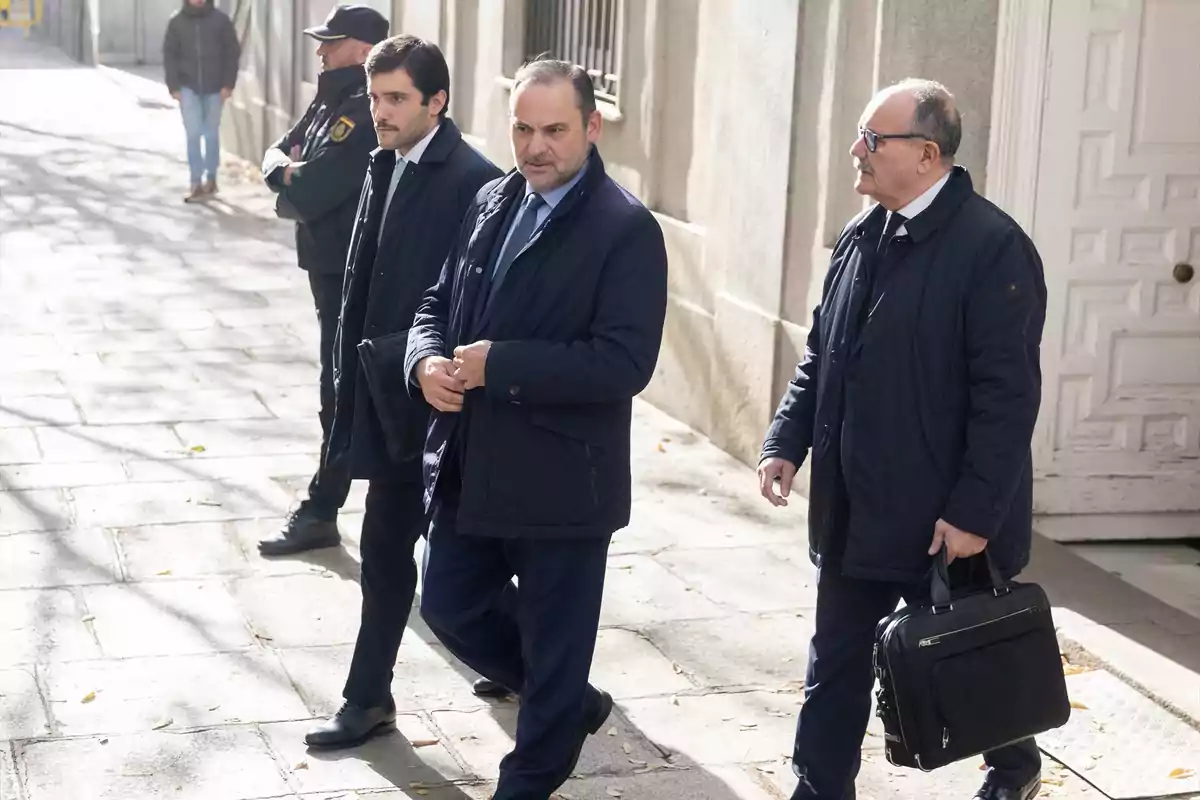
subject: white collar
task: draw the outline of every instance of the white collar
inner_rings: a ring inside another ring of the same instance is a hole
[[[420,159],[440,127],[440,124],[435,126],[432,130],[415,145],[411,148],[407,155],[401,156],[398,150],[396,154],[397,158],[414,164],[419,163]]]
[[[898,211],[907,221],[912,219],[930,207],[939,193],[948,181],[952,173],[952,169],[922,194]],[[903,235],[907,233],[906,227],[902,224],[895,235]]]

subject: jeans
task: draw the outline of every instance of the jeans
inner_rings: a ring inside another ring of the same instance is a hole
[[[219,93],[200,94],[184,86],[181,90],[180,104],[187,141],[187,154],[192,186],[201,184],[204,179],[215,182],[220,159],[219,131],[223,102]],[[203,139],[203,154],[201,143]]]

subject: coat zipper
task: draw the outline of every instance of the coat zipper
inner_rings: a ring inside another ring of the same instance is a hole
[[[923,647],[932,646],[940,643],[944,638],[968,631],[977,629],[1019,616],[1023,614],[1033,613],[1039,610],[1036,606],[1020,610],[995,619],[989,620],[922,639],[918,640],[918,647]]]

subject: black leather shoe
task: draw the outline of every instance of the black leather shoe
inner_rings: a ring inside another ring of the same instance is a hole
[[[396,712],[395,706],[365,708],[346,702],[332,718],[312,729],[305,736],[305,745],[315,749],[334,749],[355,747],[378,735],[390,732],[395,729]]]
[[[1041,787],[1041,779],[1039,774],[1023,787],[1015,789],[997,786],[987,781],[976,794],[974,800],[1031,800],[1038,795]]]
[[[274,537],[260,540],[258,546],[260,554],[267,556],[291,555],[314,549],[337,546],[341,542],[336,520],[319,519],[302,505],[301,508],[291,514],[282,530]]]
[[[587,737],[598,732],[611,713],[614,705],[613,698],[606,692],[589,685],[585,702],[585,714],[582,727],[579,733],[577,744],[573,752],[568,766],[556,786],[560,786],[568,780],[576,767]]]
[[[484,678],[480,678],[473,683],[472,690],[474,695],[481,698],[494,699],[502,699],[514,694],[509,688],[500,683]]]

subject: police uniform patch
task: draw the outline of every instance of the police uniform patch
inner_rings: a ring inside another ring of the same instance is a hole
[[[345,140],[350,134],[356,125],[349,117],[341,116],[331,128],[329,136],[332,142],[339,143]]]

